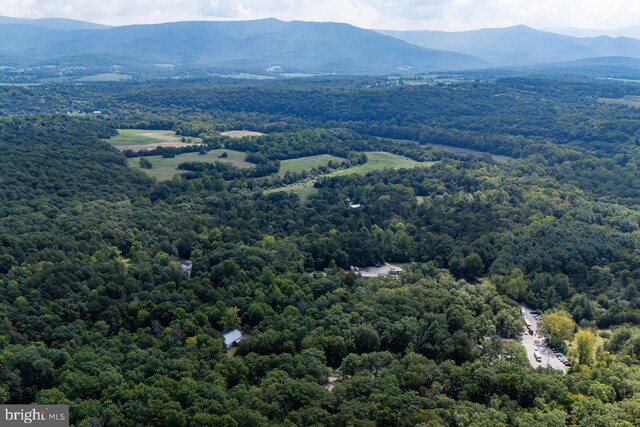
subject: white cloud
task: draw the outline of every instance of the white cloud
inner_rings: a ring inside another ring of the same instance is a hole
[[[636,0],[400,0],[110,0],[106,2],[97,2],[93,0],[0,0],[0,15],[34,18],[49,17],[63,17],[117,25],[136,23],[149,23],[185,20],[248,19],[274,17],[285,20],[304,20],[348,22],[362,27],[396,29],[433,29],[456,30],[524,24],[540,28],[551,27],[616,28],[634,25],[640,21],[640,2]]]

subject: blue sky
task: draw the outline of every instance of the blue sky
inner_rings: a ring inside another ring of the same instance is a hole
[[[390,29],[423,29],[462,30],[486,27],[501,27],[520,24],[524,24],[539,28],[577,27],[582,28],[615,29],[640,23],[640,0],[422,0],[220,0],[110,0],[106,1],[86,0],[0,0],[0,15],[30,18],[51,17],[63,17],[117,25],[136,23],[152,23],[185,20],[253,19],[271,17],[287,20],[300,20],[345,22],[367,28]]]

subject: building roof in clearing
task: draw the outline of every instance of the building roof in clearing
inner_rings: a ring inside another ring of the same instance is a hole
[[[225,348],[230,346],[242,338],[242,332],[236,329],[223,334]]]
[[[192,261],[186,260],[182,260],[180,266],[183,272],[185,272],[191,274],[192,268],[193,268],[193,264]]]

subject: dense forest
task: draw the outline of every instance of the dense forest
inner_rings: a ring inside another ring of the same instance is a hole
[[[586,426],[632,426],[640,423],[640,109],[601,101],[640,93],[640,87],[629,83],[532,79],[462,82],[450,85],[376,86],[378,79],[338,77],[268,82],[212,80],[0,87],[0,401],[7,403],[69,403],[72,425],[83,426]],[[568,371],[532,366],[519,339],[525,329],[519,302],[541,311],[544,335],[575,362]],[[172,179],[156,180],[132,166],[154,156],[171,159],[190,153],[195,156],[222,148],[244,153],[251,169],[220,162],[184,161]],[[118,150],[109,141],[123,128],[172,130],[183,136],[201,138],[202,145],[156,148],[148,151]],[[416,162],[416,167],[344,173],[372,163],[366,153],[385,152]],[[350,269],[388,262],[404,266],[400,277],[364,278]],[[323,155],[339,159],[309,170],[281,173],[285,161]],[[229,350],[223,344],[224,332],[240,329],[245,338]],[[266,135],[233,139],[221,132],[246,128]],[[309,183],[308,198],[279,189]],[[183,272],[181,260],[193,262],[191,274]],[[480,151],[449,151],[433,144]]]

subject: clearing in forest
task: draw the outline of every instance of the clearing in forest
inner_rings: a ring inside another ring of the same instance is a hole
[[[158,146],[165,147],[179,147],[191,145],[199,145],[203,141],[199,138],[187,137],[187,142],[182,142],[182,137],[177,135],[174,131],[158,130],[130,129],[118,129],[118,135],[110,138],[106,141],[122,151],[127,150],[137,151],[154,149]]]
[[[431,166],[435,162],[421,162],[402,156],[386,152],[366,152],[367,158],[368,158],[367,163],[349,168],[336,171],[325,175],[327,177],[333,177],[360,174],[362,175],[371,172],[386,169],[396,169],[420,167]]]
[[[323,154],[321,155],[311,156],[292,159],[282,160],[280,164],[280,168],[278,175],[282,177],[288,172],[297,173],[304,171],[308,171],[321,166],[326,166],[332,160],[336,162],[341,162],[345,159],[327,154]]]
[[[241,138],[247,136],[251,137],[254,136],[260,136],[265,135],[264,133],[252,131],[244,130],[231,130],[233,131],[229,131],[221,132],[221,135],[236,138]]]
[[[240,168],[248,168],[255,167],[254,163],[245,162],[245,152],[226,149],[218,149],[209,151],[205,156],[198,153],[186,153],[177,155],[173,158],[164,158],[161,156],[148,156],[143,157],[152,163],[152,169],[141,168],[139,163],[140,157],[129,158],[128,161],[131,167],[141,170],[147,174],[161,181],[170,180],[176,175],[185,172],[178,169],[178,164],[186,162],[193,162],[212,163],[217,162],[229,163]],[[221,153],[227,153],[227,157],[220,158]]]

